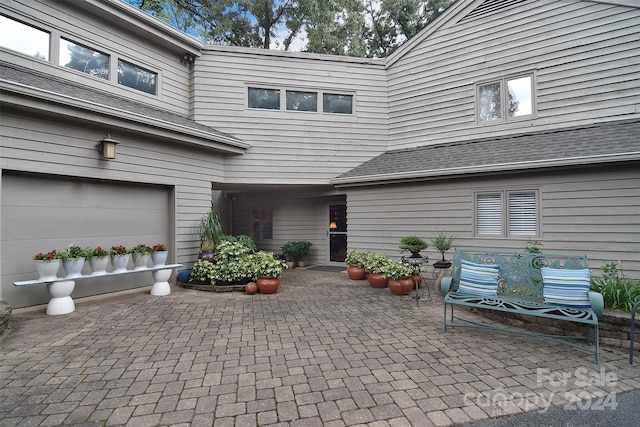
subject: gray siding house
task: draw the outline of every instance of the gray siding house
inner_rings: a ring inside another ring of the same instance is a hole
[[[47,1],[13,0],[0,4],[0,297],[16,308],[47,302],[45,287],[15,288],[12,282],[35,278],[32,254],[73,243],[86,247],[167,243],[171,260],[188,265],[195,261],[199,243],[192,226],[211,206],[223,212],[227,233],[252,235],[260,248],[276,251],[288,240],[313,241],[309,264],[342,264],[346,248],[380,250],[398,258],[400,238],[413,233],[428,240],[439,230],[456,235],[455,246],[522,250],[529,239],[541,240],[545,251],[587,254],[596,274],[603,263],[620,260],[627,275],[640,278],[640,7],[635,1],[541,0],[461,0],[387,59],[364,59],[206,45],[118,0]],[[77,283],[74,298],[144,286],[139,279],[105,279]],[[115,160],[104,160],[97,146],[106,136],[119,141]]]

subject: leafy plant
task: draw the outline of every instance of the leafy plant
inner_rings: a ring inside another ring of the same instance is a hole
[[[364,266],[367,271],[373,273],[382,273],[389,264],[393,262],[391,260],[386,254],[379,252],[375,252],[371,251],[373,252],[368,252],[364,264]]]
[[[350,266],[364,267],[365,262],[367,254],[367,252],[361,251],[357,249],[352,249],[347,252],[345,259],[345,263]]]
[[[53,250],[46,253],[39,253],[35,254],[32,258],[34,260],[51,261],[55,259],[60,259],[60,256],[57,250],[58,249],[53,249]]]
[[[256,279],[260,277],[268,277],[279,278],[283,272],[287,267],[285,262],[277,257],[272,252],[264,251],[259,251],[250,255],[250,261],[253,266],[253,279]]]
[[[153,252],[153,248],[148,246],[145,244],[138,244],[137,246],[133,247],[130,251],[131,253],[136,254],[148,254],[152,252]]]
[[[215,211],[211,210],[201,218],[201,219],[196,225],[196,230],[199,236],[201,247],[204,250],[213,250],[220,241],[221,238],[224,234],[219,214]]]
[[[222,235],[218,243],[224,242],[239,243],[245,246],[252,252],[257,251],[257,247],[254,241],[249,236],[245,235],[231,236],[233,235]]]
[[[455,236],[448,234],[443,231],[439,231],[436,235],[432,240],[432,243],[437,250],[442,253],[442,261],[445,261],[445,252],[450,249],[454,240]]]
[[[90,251],[92,252],[88,255],[91,257],[98,257],[100,258],[105,257],[109,255],[109,251],[105,249],[101,248],[101,246],[97,246]]]
[[[77,259],[86,257],[91,255],[92,249],[90,248],[82,248],[74,244],[70,244],[66,249],[58,252],[59,257],[62,259]]]
[[[191,272],[190,281],[196,280],[204,282],[212,281],[214,276],[214,265],[212,262],[205,260],[198,260],[193,266]]]
[[[420,272],[422,268],[422,264],[417,265],[413,265],[403,262],[392,262],[384,266],[382,273],[385,278],[391,278],[396,280],[402,277],[410,277]]]
[[[152,251],[155,252],[167,251],[167,249],[165,245],[161,243],[158,243],[152,247]]]
[[[130,249],[129,249],[122,245],[115,245],[111,247],[110,252],[109,250],[110,255],[125,255],[131,253]]]
[[[634,280],[626,277],[622,271],[622,264],[619,260],[617,264],[612,262],[604,265],[602,277],[592,277],[591,284],[591,290],[599,292],[603,295],[605,307],[612,310],[618,310],[630,312],[637,301],[640,301],[640,281]]]
[[[542,253],[540,247],[544,244],[539,240],[533,240],[529,239],[526,244],[525,248],[525,252],[533,254],[540,254]]]
[[[250,249],[242,243],[235,241],[222,240],[218,245],[215,252],[214,256],[214,260],[218,263],[231,262],[236,259],[247,255],[251,253]]]
[[[401,239],[399,248],[404,251],[408,251],[413,254],[418,253],[424,249],[428,248],[428,244],[422,239],[416,236],[407,236]]]
[[[281,249],[286,261],[297,261],[297,242],[291,241],[290,241],[284,244],[281,248]]]

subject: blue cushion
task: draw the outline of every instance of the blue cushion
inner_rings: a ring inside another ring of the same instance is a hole
[[[492,264],[479,264],[463,260],[462,259],[461,264],[460,284],[457,293],[480,296],[497,298],[497,287],[499,271],[499,266]]]
[[[586,308],[591,307],[590,300],[588,294],[591,282],[591,271],[587,269],[573,270],[542,267],[543,289],[543,294],[545,302],[553,305],[568,306]]]

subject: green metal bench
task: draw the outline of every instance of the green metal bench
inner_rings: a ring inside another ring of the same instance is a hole
[[[599,292],[587,291],[591,307],[579,308],[570,306],[552,305],[545,302],[543,295],[542,267],[560,268],[570,270],[588,269],[587,256],[578,256],[536,253],[524,253],[478,250],[455,249],[451,270],[451,277],[444,277],[441,282],[441,292],[444,298],[444,334],[450,327],[475,328],[514,333],[541,338],[564,344],[594,354],[595,363],[599,363],[599,340],[598,317],[602,314],[604,307],[603,297]],[[522,314],[564,321],[574,322],[586,325],[586,334],[582,336],[566,336],[546,334],[511,329],[475,322],[454,316],[454,305]],[[463,260],[479,264],[497,264],[499,268],[497,297],[472,295],[466,293],[458,292]],[[595,333],[595,348],[589,346],[589,330],[592,325]],[[576,344],[575,340],[585,341],[586,345]],[[446,315],[450,306],[450,316]]]

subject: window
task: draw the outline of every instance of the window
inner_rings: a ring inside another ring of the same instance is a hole
[[[251,239],[258,240],[273,239],[272,211],[272,207],[254,207],[251,211]]]
[[[531,75],[507,78],[492,82],[484,83],[477,86],[478,112],[478,122],[485,122],[503,120],[508,120],[514,118],[533,114],[533,79]]]
[[[499,191],[498,192],[476,193],[475,199],[476,236],[495,236],[499,237],[512,236],[538,236],[538,222],[537,191]]]
[[[286,90],[286,109],[294,111],[306,111],[317,112],[317,92],[312,92],[292,91]]]
[[[72,42],[65,39],[60,39],[60,50],[59,61],[60,65],[97,77],[105,79],[109,79],[109,56],[84,46]]]
[[[50,33],[46,32],[14,20],[4,16],[0,15],[0,46],[43,60],[48,61],[49,59]]]
[[[250,87],[248,90],[248,108],[280,110],[280,89],[267,89]]]
[[[352,114],[352,107],[353,95],[347,95],[324,93],[323,96],[323,112],[327,113],[348,114]]]
[[[130,63],[123,60],[118,60],[118,84],[125,86],[151,94],[156,94],[157,77],[157,73],[145,69]]]

